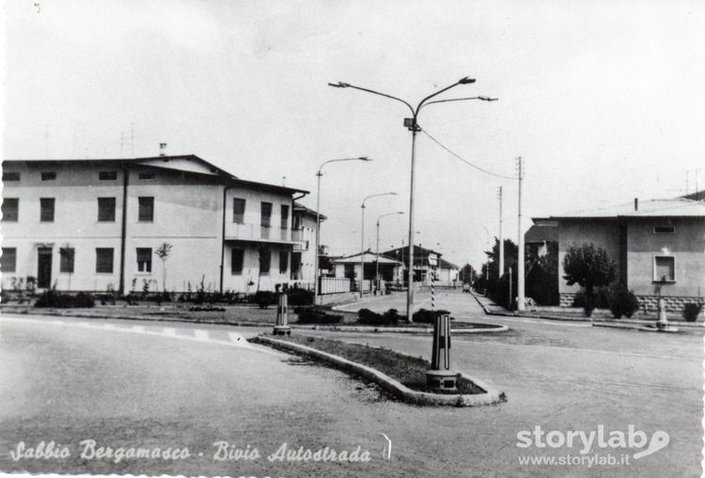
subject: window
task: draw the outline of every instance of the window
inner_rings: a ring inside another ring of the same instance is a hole
[[[2,255],[0,258],[0,271],[7,273],[8,272],[16,272],[16,248],[8,248],[2,247]]]
[[[113,273],[113,248],[96,248],[96,273]]]
[[[270,227],[271,225],[272,204],[267,202],[261,202],[261,227]]]
[[[117,171],[102,171],[98,172],[99,180],[105,181],[112,180],[116,180],[117,178]]]
[[[53,222],[54,220],[55,202],[55,198],[40,198],[40,222]]]
[[[244,262],[244,250],[239,248],[232,248],[231,265],[231,273],[234,275],[238,275],[242,274],[243,270]]]
[[[152,269],[152,248],[136,248],[137,262],[137,272],[150,273]]]
[[[18,216],[19,198],[4,198],[2,204],[2,222],[18,222]]]
[[[288,251],[280,251],[279,254],[279,272],[282,273],[286,273],[288,269],[288,260],[289,258]]]
[[[3,172],[2,177],[2,181],[19,181],[20,179],[20,173],[18,172]]]
[[[654,258],[654,276],[653,280],[659,282],[675,282],[675,257],[671,256],[658,256]]]
[[[98,222],[115,222],[116,201],[115,197],[98,197]]]
[[[55,180],[57,176],[57,173],[53,171],[44,171],[46,172],[41,172],[41,179],[42,181],[46,181]]]
[[[65,273],[74,273],[74,266],[75,248],[59,248],[60,260],[60,272]]]
[[[233,223],[244,224],[244,216],[246,203],[246,199],[237,198],[233,198]]]
[[[289,206],[287,205],[281,205],[281,215],[280,213],[281,221],[281,229],[283,230],[288,229],[289,215]]]
[[[261,247],[259,251],[259,258],[260,274],[269,274],[271,265],[271,251],[266,247]]]
[[[656,234],[674,234],[675,232],[675,227],[671,225],[662,225],[658,226],[654,226],[653,231]]]
[[[138,176],[139,180],[151,180],[155,179],[156,176],[155,173],[151,172],[141,172],[143,173],[139,173]]]
[[[139,207],[138,216],[138,221],[143,222],[153,222],[154,212],[154,197],[139,197],[138,200]]]

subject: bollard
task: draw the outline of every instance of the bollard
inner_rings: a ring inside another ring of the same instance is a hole
[[[291,329],[288,323],[288,297],[286,293],[280,293],[278,297],[278,301],[276,321],[273,332],[274,335],[291,335]]]
[[[457,393],[457,384],[459,373],[455,372],[450,369],[450,354],[451,340],[450,319],[449,315],[434,317],[434,324],[431,369],[427,371],[426,375],[427,379],[427,387],[432,391],[438,393]]]
[[[661,330],[664,330],[669,328],[665,305],[665,302],[663,298],[658,298],[658,320],[656,324],[657,328]]]

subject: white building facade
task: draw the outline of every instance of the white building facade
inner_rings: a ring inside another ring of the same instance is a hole
[[[147,290],[184,292],[202,287],[211,292],[226,291],[253,293],[259,290],[273,290],[276,284],[313,281],[295,254],[304,247],[303,231],[294,227],[294,200],[307,194],[303,190],[242,180],[193,155],[112,160],[9,160],[3,162],[2,289],[26,287],[27,282],[34,282],[39,289],[53,288],[69,291],[114,291],[124,293]],[[159,251],[167,251],[166,256],[160,257]]]

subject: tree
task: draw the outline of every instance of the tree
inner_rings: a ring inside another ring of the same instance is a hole
[[[594,288],[605,286],[616,278],[615,263],[609,258],[605,249],[600,247],[596,247],[593,243],[583,243],[582,245],[574,244],[570,246],[563,260],[564,276],[568,285],[578,284],[585,290],[585,311],[587,316],[591,315],[594,305]]]
[[[469,264],[467,264],[461,268],[459,272],[459,281],[462,283],[473,283],[477,275],[475,269]]]
[[[163,243],[156,249],[155,253],[159,258],[162,262],[163,266],[163,289],[166,293],[166,261],[171,251],[173,246],[168,243]]]

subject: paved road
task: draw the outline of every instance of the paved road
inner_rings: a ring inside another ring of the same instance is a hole
[[[148,474],[302,476],[698,476],[702,433],[702,341],[696,335],[668,336],[510,318],[492,321],[505,323],[513,329],[504,335],[455,338],[452,357],[458,369],[479,377],[508,393],[509,401],[498,406],[467,409],[423,409],[398,403],[332,369],[308,365],[276,352],[247,347],[237,337],[255,334],[259,329],[183,324],[152,324],[111,321],[92,321],[100,326],[81,326],[78,321],[36,317],[0,318],[0,470]],[[670,433],[670,445],[627,466],[539,466],[518,464],[519,456],[551,456],[571,449],[517,449],[517,433],[540,425],[545,431],[594,430],[601,424],[608,430],[626,430],[630,424],[650,435],[660,429]],[[79,441],[89,439],[111,447],[188,447],[191,457],[181,460],[126,459],[117,464],[108,459],[81,460]],[[371,450],[370,463],[269,462],[266,456],[286,442],[293,447]],[[336,338],[391,347],[415,355],[428,356],[430,339],[423,336],[336,334]],[[42,440],[59,442],[70,447],[73,456],[65,460],[27,459],[13,461],[9,453],[22,440],[32,447]],[[256,461],[214,461],[212,443],[224,439],[239,447],[257,447],[263,456]],[[458,317],[485,321],[469,296],[453,293],[438,299]],[[384,439],[379,433],[386,433],[393,441],[391,460],[382,459]]]

